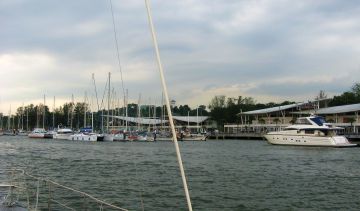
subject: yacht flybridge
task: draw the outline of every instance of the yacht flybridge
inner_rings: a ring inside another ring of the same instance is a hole
[[[264,136],[270,144],[279,145],[288,145],[311,146],[315,146],[338,147],[352,147],[357,146],[357,144],[353,144],[348,141],[346,137],[341,135],[337,135],[337,131],[343,130],[343,128],[335,127],[328,123],[326,123],[323,117],[311,115],[312,116],[298,118],[295,123],[296,124],[286,127],[283,131],[278,131],[270,132],[265,135]]]

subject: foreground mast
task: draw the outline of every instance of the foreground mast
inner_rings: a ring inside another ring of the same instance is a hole
[[[167,88],[163,71],[162,63],[161,62],[159,50],[156,36],[151,15],[149,0],[145,0],[145,2],[147,10],[149,23],[152,35],[155,51],[161,79],[166,104],[166,108],[168,113],[170,126],[171,126],[172,135],[177,157],[178,162],[182,179],[184,189],[188,206],[188,211],[192,211],[192,206],[189,192],[188,190],[186,178],[181,156],[180,151],[178,144],[175,128],[172,116],[169,99],[168,95]]]

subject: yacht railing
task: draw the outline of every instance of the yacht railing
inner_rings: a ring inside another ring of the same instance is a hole
[[[97,198],[87,193],[58,183],[47,178],[32,175],[20,169],[3,170],[3,172],[8,172],[10,177],[9,184],[17,189],[17,191],[11,191],[11,194],[15,194],[17,199],[21,205],[29,210],[95,210],[117,210],[126,211],[128,210]]]

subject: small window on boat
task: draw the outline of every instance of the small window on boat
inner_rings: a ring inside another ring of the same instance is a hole
[[[314,131],[312,130],[305,130],[305,134],[314,134]]]
[[[300,125],[311,125],[311,121],[310,123],[309,120],[305,118],[298,118],[295,122],[295,124]]]

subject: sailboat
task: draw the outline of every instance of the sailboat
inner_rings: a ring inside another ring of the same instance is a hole
[[[44,138],[47,131],[45,129],[45,114],[46,110],[45,103],[45,94],[44,96],[44,103],[42,107],[43,108],[42,111],[43,115],[42,116],[42,128],[39,127],[39,110],[37,110],[37,128],[33,128],[35,129],[30,133],[28,135],[29,138]]]

